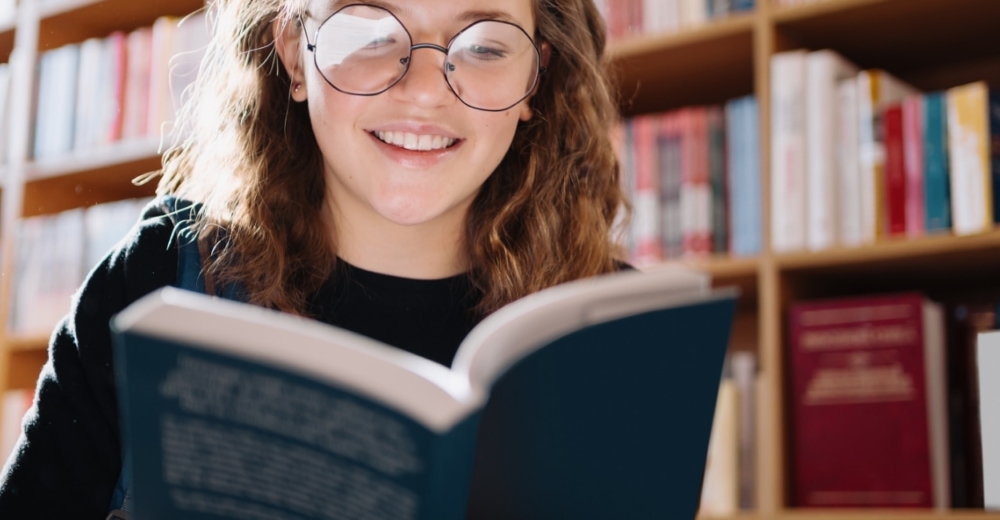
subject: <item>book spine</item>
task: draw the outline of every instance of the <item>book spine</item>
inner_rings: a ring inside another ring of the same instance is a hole
[[[801,507],[920,507],[947,506],[937,501],[936,490],[947,483],[939,481],[940,470],[935,460],[948,444],[931,432],[939,411],[928,408],[932,400],[939,403],[941,396],[928,394],[943,391],[944,381],[929,381],[930,377],[943,379],[941,367],[944,347],[939,334],[929,335],[927,326],[944,327],[941,323],[927,324],[926,302],[919,294],[902,294],[793,304],[790,312],[792,420],[794,436],[794,505]]]
[[[683,245],[683,255],[692,258],[706,257],[711,252],[711,206],[712,196],[708,168],[708,122],[707,110],[703,107],[685,109],[684,130],[685,136],[682,157],[683,170],[680,196]]]
[[[746,247],[747,235],[745,216],[747,212],[746,189],[746,172],[745,158],[742,154],[743,140],[743,99],[729,100],[725,106],[725,143],[726,179],[729,189],[727,194],[728,206],[729,250],[735,256],[743,256]]]
[[[841,243],[839,225],[837,167],[836,147],[837,117],[837,84],[840,80],[855,76],[858,70],[838,54],[829,50],[810,52],[807,58],[806,95],[806,148],[807,164],[806,175],[807,201],[806,213],[808,227],[806,235],[809,249],[818,251]]]
[[[946,125],[947,121],[947,109],[944,93],[929,93],[923,97],[923,137],[925,212],[925,228],[927,232],[949,231],[952,226],[949,163]]]
[[[729,188],[726,177],[726,150],[725,117],[722,107],[714,106],[708,109],[708,148],[709,174],[712,196],[710,208],[711,216],[710,232],[711,236],[710,251],[719,254],[729,253],[729,237],[728,214],[729,210],[728,197]]]
[[[858,80],[851,78],[838,83],[837,147],[839,178],[841,244],[845,246],[857,246],[864,243],[864,237],[862,219],[861,168],[859,154]]]
[[[681,256],[683,248],[681,221],[680,185],[683,168],[682,160],[684,135],[681,129],[682,112],[669,112],[661,115],[658,122],[658,140],[661,219],[661,230],[663,254],[664,258],[676,258]]]
[[[771,105],[772,134],[771,139],[771,238],[773,250],[778,253],[804,249],[806,244],[805,181],[805,83],[805,63],[806,55],[804,51],[792,51],[774,55],[770,62],[772,80]]]
[[[635,237],[636,249],[635,260],[638,265],[647,265],[657,263],[662,259],[659,228],[660,212],[658,180],[658,169],[655,146],[655,129],[654,116],[645,115],[633,118],[635,165],[636,182],[635,187]]]
[[[763,226],[764,220],[762,208],[762,187],[761,174],[759,106],[755,97],[751,96],[746,99],[745,105],[744,130],[745,137],[744,146],[745,165],[748,169],[747,177],[749,184],[747,199],[749,203],[748,218],[749,236],[746,253],[751,256],[760,253],[763,247]]]
[[[883,226],[886,231],[887,236],[898,236],[905,235],[907,230],[906,213],[906,204],[907,192],[903,130],[903,110],[901,105],[893,105],[885,109],[883,113],[884,135],[884,143],[886,154],[883,183],[885,196],[884,203],[885,211],[884,216],[885,222]]]
[[[990,171],[989,130],[987,108],[988,91],[985,83],[979,82],[947,90],[949,144],[953,225],[956,234],[965,235],[978,233],[991,229],[993,222],[993,191]]]
[[[924,213],[926,205],[924,171],[923,134],[923,95],[909,96],[902,104],[902,122],[906,194],[905,198],[906,214],[906,234],[911,237],[917,237],[924,234],[926,221]]]

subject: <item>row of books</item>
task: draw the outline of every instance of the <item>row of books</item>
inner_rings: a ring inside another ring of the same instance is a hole
[[[754,8],[754,0],[594,0],[606,23],[609,39],[613,40],[628,36],[670,33],[705,24],[715,19],[726,17],[733,13],[749,11]]]
[[[60,319],[68,312],[72,296],[82,283],[86,275],[118,241],[122,239],[136,222],[148,199],[133,199],[71,210],[56,214],[25,218],[18,221],[16,232],[17,252],[12,291],[13,296],[8,327],[11,333],[28,336],[48,335]]]
[[[158,19],[153,26],[138,29],[130,33],[116,32],[105,38],[91,38],[81,43],[68,45],[42,53],[39,59],[32,155],[35,160],[46,160],[89,151],[119,141],[161,137],[166,123],[172,120],[185,89],[196,77],[210,33],[203,13],[183,19],[165,17]]]
[[[799,507],[890,507],[983,508],[982,444],[980,439],[978,377],[976,362],[976,334],[997,328],[997,307],[1000,297],[984,301],[935,303],[919,293],[899,293],[794,303],[789,312],[790,373],[792,450],[792,505]]]
[[[634,210],[632,223],[626,239],[631,261],[640,266],[677,258],[703,258],[713,254],[728,254],[741,257],[754,256],[761,251],[761,211],[757,101],[753,96],[730,100],[725,106],[690,107],[670,112],[643,115],[627,120],[613,131],[613,139],[617,143],[623,174]]]
[[[757,354],[750,351],[732,351],[728,353],[716,405],[709,445],[699,511],[702,516],[731,517],[740,511],[752,510],[755,506],[755,488],[754,483],[756,462],[755,455],[755,408],[757,377]]]
[[[796,50],[776,54],[771,61],[771,140],[772,246],[778,252],[861,246],[886,238],[913,237],[931,233],[973,234],[991,229],[999,217],[992,176],[1000,175],[1000,149],[989,144],[1000,136],[1000,98],[983,82],[956,87],[943,92],[923,93],[883,70],[861,70],[833,50],[814,51]]]

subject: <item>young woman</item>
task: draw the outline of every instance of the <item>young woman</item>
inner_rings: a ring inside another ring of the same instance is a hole
[[[620,269],[610,231],[624,203],[616,160],[606,132],[617,116],[602,62],[605,29],[591,0],[376,0],[355,4],[340,0],[216,0],[211,6],[215,32],[203,69],[181,120],[190,137],[166,154],[158,198],[129,237],[92,271],[55,336],[17,451],[5,467],[0,497],[0,518],[105,518],[123,466],[108,320],[137,298],[178,280],[180,247],[195,243],[200,253],[200,274],[206,291],[329,322],[449,365],[460,341],[482,317],[517,298],[559,283]]]

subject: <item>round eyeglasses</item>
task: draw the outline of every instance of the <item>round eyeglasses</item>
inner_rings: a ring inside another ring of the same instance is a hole
[[[315,65],[328,84],[338,91],[351,95],[372,96],[381,94],[399,82],[410,68],[412,51],[419,49],[433,49],[445,54],[443,76],[449,88],[461,102],[472,108],[485,111],[505,111],[518,104],[531,94],[545,70],[540,64],[540,53],[532,38],[517,24],[499,20],[483,20],[472,23],[452,38],[446,47],[429,43],[413,44],[410,33],[391,12],[381,7],[364,4],[350,4],[336,11],[320,24],[314,35],[314,43],[307,42],[307,49],[313,53]]]

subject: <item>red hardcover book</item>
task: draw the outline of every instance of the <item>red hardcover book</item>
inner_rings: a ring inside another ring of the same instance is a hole
[[[635,187],[633,203],[634,209],[633,219],[635,248],[634,262],[639,266],[649,265],[662,261],[660,222],[659,164],[657,151],[658,117],[646,114],[632,118],[634,157]]]
[[[683,169],[681,188],[681,218],[683,234],[683,253],[685,257],[694,258],[708,257],[711,253],[712,244],[711,229],[711,205],[712,195],[709,171],[708,111],[706,107],[693,107],[682,110],[682,121],[684,136],[682,165]]]
[[[950,507],[946,387],[943,314],[941,307],[914,293],[798,303],[790,310],[791,407],[793,439],[793,496],[796,507]]]
[[[923,95],[914,95],[905,99],[902,106],[902,121],[906,194],[905,204],[906,208],[906,229],[907,235],[912,237],[924,235],[925,230],[925,196],[924,192],[925,180],[924,170],[923,121]]]
[[[886,228],[890,236],[904,235],[907,231],[906,208],[906,196],[907,192],[903,130],[903,113],[902,106],[898,104],[886,108],[883,115],[885,151],[886,155],[885,164],[885,185]]]

